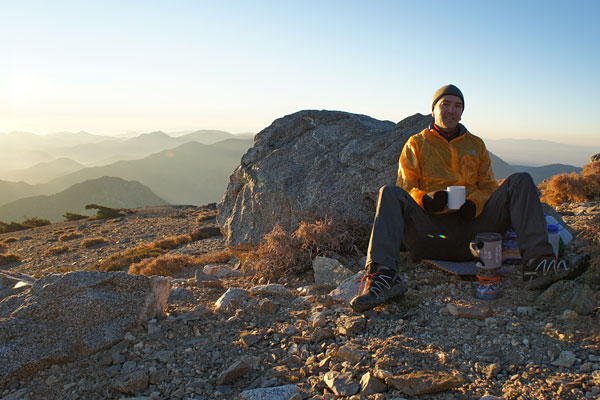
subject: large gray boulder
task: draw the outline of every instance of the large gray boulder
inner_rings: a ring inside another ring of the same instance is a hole
[[[377,120],[367,116],[335,111],[319,111],[309,110],[295,113],[278,119],[256,135],[254,146],[241,158],[241,164],[233,173],[221,204],[217,220],[226,238],[227,245],[241,250],[259,244],[262,237],[278,223],[287,231],[293,231],[301,220],[313,217],[340,216],[354,222],[370,224],[373,219],[378,189],[385,184],[396,184],[398,158],[407,139],[430,124],[432,117],[416,114],[398,123]]]
[[[126,332],[141,323],[163,313],[171,286],[170,280],[162,277],[147,277],[117,272],[113,273],[85,271],[63,274],[49,274],[34,282],[30,289],[3,299],[0,303],[0,382],[18,376],[22,377],[54,363],[67,362],[86,356],[113,345],[122,340]]]

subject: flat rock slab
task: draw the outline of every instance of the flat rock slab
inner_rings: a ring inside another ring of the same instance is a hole
[[[78,271],[65,274],[59,273],[48,274],[33,283],[32,287],[21,293],[0,301],[0,381],[16,376],[29,375],[52,364],[72,361],[109,347],[122,340],[126,333],[137,325],[162,314],[171,288],[171,281],[162,277],[148,277],[117,272]]]
[[[353,276],[353,272],[343,266],[338,260],[326,257],[316,257],[312,263],[314,274],[315,285],[320,286],[331,286],[336,287],[348,279]]]
[[[361,281],[365,274],[365,270],[360,271],[342,283],[335,289],[329,293],[334,300],[341,301],[345,302],[349,304],[353,297],[355,297],[358,293],[361,285]]]
[[[240,395],[240,400],[301,400],[302,398],[301,393],[295,385],[287,385],[283,386],[264,388],[260,388],[249,390],[243,391]]]
[[[324,381],[328,387],[332,390],[335,395],[339,397],[344,396],[350,396],[355,394],[360,390],[359,384],[352,379],[352,375],[350,372],[328,371],[324,377]]]
[[[448,373],[439,371],[416,371],[401,375],[387,378],[387,384],[410,396],[415,396],[440,392],[458,387],[464,384],[464,380],[462,377]]]
[[[215,306],[215,310],[225,310],[231,307],[239,307],[244,301],[250,297],[249,291],[243,289],[235,288],[230,288],[216,301]]]

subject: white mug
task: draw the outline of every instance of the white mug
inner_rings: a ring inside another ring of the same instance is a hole
[[[447,186],[448,198],[448,209],[458,210],[465,202],[466,197],[466,193],[465,186]]]

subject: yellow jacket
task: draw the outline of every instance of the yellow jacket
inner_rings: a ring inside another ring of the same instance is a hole
[[[476,206],[476,217],[480,214],[487,200],[498,187],[491,166],[489,154],[482,140],[467,131],[449,142],[433,129],[426,129],[421,132],[410,137],[403,149],[399,162],[397,185],[409,192],[416,202],[423,208],[422,198],[425,194],[440,190],[446,190],[447,186],[466,186],[466,198],[472,200]]]

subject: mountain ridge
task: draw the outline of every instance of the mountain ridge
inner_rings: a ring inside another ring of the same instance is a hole
[[[84,209],[87,204],[96,203],[104,206],[120,208],[131,208],[147,206],[169,205],[166,201],[159,197],[143,184],[135,181],[127,181],[120,178],[104,176],[96,179],[87,180],[73,185],[63,191],[50,195],[39,195],[20,199],[0,206],[0,221],[20,221],[24,219],[34,217],[47,219],[53,222],[62,221],[64,213],[69,212],[84,214],[90,214]]]

